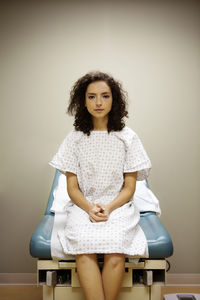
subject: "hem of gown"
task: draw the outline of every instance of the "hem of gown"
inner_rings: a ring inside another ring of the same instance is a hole
[[[130,257],[139,258],[148,258],[149,256],[149,255],[145,253],[146,254],[137,253],[133,254],[129,252],[123,251],[116,251],[116,249],[110,249],[112,250],[104,251],[82,251],[72,252],[68,252],[68,253],[64,251],[65,255],[72,255],[76,256],[74,255],[89,254],[123,254]]]
[[[133,257],[141,257],[148,258],[149,256],[148,249],[148,245],[146,248],[143,253],[138,251],[134,252],[131,251],[121,250],[114,248],[107,250],[102,250],[98,249],[91,251],[85,251],[81,250],[77,251],[67,251],[66,248],[65,244],[65,240],[63,240],[62,234],[58,233],[58,235],[60,240],[61,246],[62,244],[63,251],[65,255],[71,255],[88,254],[114,254],[114,253],[118,254],[122,254]]]
[[[130,255],[118,252],[107,253],[103,252],[105,253],[95,253],[97,252],[90,253],[86,252],[88,253],[71,254],[67,254],[63,253],[62,255],[53,255],[52,258],[54,260],[74,260],[76,256],[76,255],[87,254],[95,254],[99,255],[114,254],[124,254],[125,256],[125,258],[136,259],[147,259],[150,257],[146,255]]]
[[[77,250],[75,251],[68,251],[66,245],[66,239],[63,237],[62,230],[61,230],[57,232],[64,254],[69,255],[89,254],[108,254],[115,253],[122,254],[134,257],[142,257],[147,258],[149,257],[148,244],[146,239],[146,244],[144,247],[142,252],[136,250],[135,252],[130,250],[131,251],[127,251],[127,249],[124,249],[114,248],[107,250],[96,249],[92,251]]]

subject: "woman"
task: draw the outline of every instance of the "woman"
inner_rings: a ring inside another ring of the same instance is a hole
[[[133,197],[137,180],[142,180],[148,176],[151,165],[150,161],[137,134],[124,124],[124,117],[128,116],[126,108],[126,97],[120,83],[107,74],[99,72],[91,72],[80,78],[74,85],[71,91],[68,112],[75,116],[74,130],[68,134],[50,164],[65,174],[67,179],[67,190],[72,201],[68,209],[68,216],[64,230],[58,233],[65,254],[72,254],[76,256],[76,262],[80,283],[87,300],[113,300],[117,298],[123,279],[124,273],[125,255],[138,256],[148,256],[148,251],[146,239],[142,230],[138,224],[139,220],[139,213],[134,206]],[[97,254],[104,254],[104,265],[101,273],[97,259]]]

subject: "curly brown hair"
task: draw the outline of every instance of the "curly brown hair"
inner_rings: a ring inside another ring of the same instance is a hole
[[[111,111],[109,112],[108,125],[107,124],[108,129],[108,133],[112,131],[118,131],[122,130],[125,125],[123,118],[128,116],[128,111],[126,110],[127,104],[127,93],[124,91],[120,82],[115,80],[112,76],[102,72],[97,71],[88,73],[76,81],[71,90],[70,94],[69,105],[67,111],[69,114],[75,116],[75,120],[73,126],[74,124],[75,129],[83,132],[88,135],[90,135],[90,133],[93,128],[92,118],[85,105],[85,96],[88,85],[93,82],[98,81],[103,81],[107,83],[111,90],[113,99]]]

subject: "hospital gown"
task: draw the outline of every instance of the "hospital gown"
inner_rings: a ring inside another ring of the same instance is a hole
[[[80,190],[88,201],[94,204],[100,203],[105,205],[115,199],[123,187],[124,173],[137,172],[137,180],[142,180],[147,177],[151,168],[151,163],[147,154],[138,136],[133,130],[126,126],[120,131],[114,131],[109,133],[106,131],[91,131],[90,136],[88,136],[82,132],[74,130],[70,132],[64,140],[59,149],[49,164],[64,173],[71,172],[77,175]],[[132,198],[129,202],[111,212],[107,221],[94,223],[90,221],[88,213],[83,210],[72,202],[68,202],[66,223],[64,228],[58,232],[59,237],[64,253],[73,255],[87,253],[121,253],[132,256],[148,257],[148,250],[146,238],[141,228],[138,224],[140,215],[135,206]]]

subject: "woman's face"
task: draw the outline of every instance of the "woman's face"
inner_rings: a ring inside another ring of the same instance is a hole
[[[87,88],[85,98],[85,107],[86,105],[88,111],[92,116],[93,118],[98,119],[102,118],[102,120],[106,118],[107,119],[108,119],[108,115],[112,107],[112,93],[110,88],[106,82],[104,81],[96,81],[91,83],[90,83]]]

